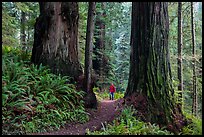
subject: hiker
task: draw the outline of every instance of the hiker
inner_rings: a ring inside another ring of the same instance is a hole
[[[113,83],[112,82],[109,89],[110,93],[110,100],[113,100],[114,98],[114,92],[116,92],[116,89]]]

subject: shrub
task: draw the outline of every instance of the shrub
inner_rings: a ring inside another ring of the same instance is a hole
[[[20,60],[23,59],[18,57],[23,54],[19,53],[15,56],[11,50],[8,54],[7,52],[3,55],[2,72],[2,134],[25,134],[35,132],[41,132],[45,131],[58,129],[62,126],[67,122],[78,121],[82,123],[88,120],[88,116],[86,112],[85,113],[84,103],[82,99],[84,92],[82,91],[76,91],[75,85],[69,83],[69,77],[52,74],[49,69],[41,65],[38,67],[32,64],[32,65],[25,64],[24,60]]]
[[[89,132],[91,131],[87,130],[87,134],[90,135],[170,135],[174,134],[168,131],[163,128],[160,128],[158,125],[154,124],[146,123],[140,120],[136,119],[137,118],[133,116],[136,111],[131,105],[130,107],[126,107],[122,112],[120,116],[114,120],[112,124],[107,124],[106,122],[104,126],[104,123],[103,126],[101,130],[99,131]]]
[[[110,95],[111,94],[107,91],[101,92],[101,93],[97,91],[97,88],[93,88],[95,89],[93,90],[98,100],[100,100],[100,101],[105,99],[109,99]],[[116,100],[124,97],[124,93],[120,92],[115,92],[114,95],[114,99]]]
[[[186,117],[189,124],[188,125],[183,127],[182,130],[181,134],[184,135],[202,135],[202,120],[193,116],[194,115],[189,114],[185,112],[184,113],[185,117]]]

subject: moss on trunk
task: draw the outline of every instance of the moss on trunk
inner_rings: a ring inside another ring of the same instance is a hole
[[[178,132],[184,124],[183,121],[183,117],[182,113],[175,103],[174,94],[174,90],[172,86],[172,82],[170,64],[168,44],[168,35],[169,27],[168,8],[167,10],[168,4],[165,2],[150,2],[134,3],[133,1],[132,18],[131,45],[131,51],[129,80],[127,89],[125,95],[126,100],[132,100],[129,104],[138,104],[138,98],[143,98],[143,100],[146,100],[145,106],[140,106],[143,108],[138,108],[140,115],[143,115],[142,118],[149,122],[156,123],[162,126],[168,126],[168,130],[169,129],[175,132]]]

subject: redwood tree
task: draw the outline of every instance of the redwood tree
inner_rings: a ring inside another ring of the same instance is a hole
[[[94,2],[89,2],[88,16],[87,23],[86,37],[85,54],[85,73],[84,90],[86,91],[85,102],[86,107],[95,108],[96,108],[97,104],[97,102],[95,94],[93,92],[93,86],[95,82],[95,81],[92,80],[92,58],[93,44],[93,40],[94,22],[95,15],[96,3]]]
[[[167,125],[168,129],[177,132],[183,125],[183,116],[180,109],[176,105],[174,97],[174,91],[172,86],[172,82],[170,62],[168,43],[169,21],[168,12],[168,6],[167,2],[133,2],[132,7],[132,14],[131,37],[131,46],[130,65],[130,69],[128,85],[125,95],[125,103],[130,105],[133,104],[137,111],[137,114],[142,120],[154,123],[158,123],[160,126]]]
[[[76,78],[82,74],[82,69],[79,62],[78,53],[78,21],[79,17],[78,4],[77,2],[40,2],[40,15],[37,19],[35,25],[34,41],[31,60],[33,63],[38,64],[48,65],[53,72],[58,74],[59,73],[63,75],[67,75]]]
[[[105,54],[105,24],[104,17],[106,16],[105,9],[106,3],[104,2],[102,2],[97,4],[99,8],[99,9],[96,13],[95,29],[94,34],[95,41],[94,45],[93,52],[95,56],[93,59],[93,68],[95,71],[97,75],[99,81],[103,83],[105,74],[105,70],[107,66],[107,60]]]

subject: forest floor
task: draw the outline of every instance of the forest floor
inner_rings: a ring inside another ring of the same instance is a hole
[[[87,112],[90,114],[88,122],[82,124],[78,123],[71,123],[64,126],[64,128],[62,128],[56,131],[47,132],[39,133],[34,133],[31,135],[85,135],[87,131],[88,128],[90,132],[91,131],[100,130],[102,127],[102,123],[104,124],[105,122],[109,123],[113,121],[120,113],[122,108],[121,108],[123,100],[124,99],[121,99],[117,100],[103,100],[99,102],[98,109],[87,109]]]

